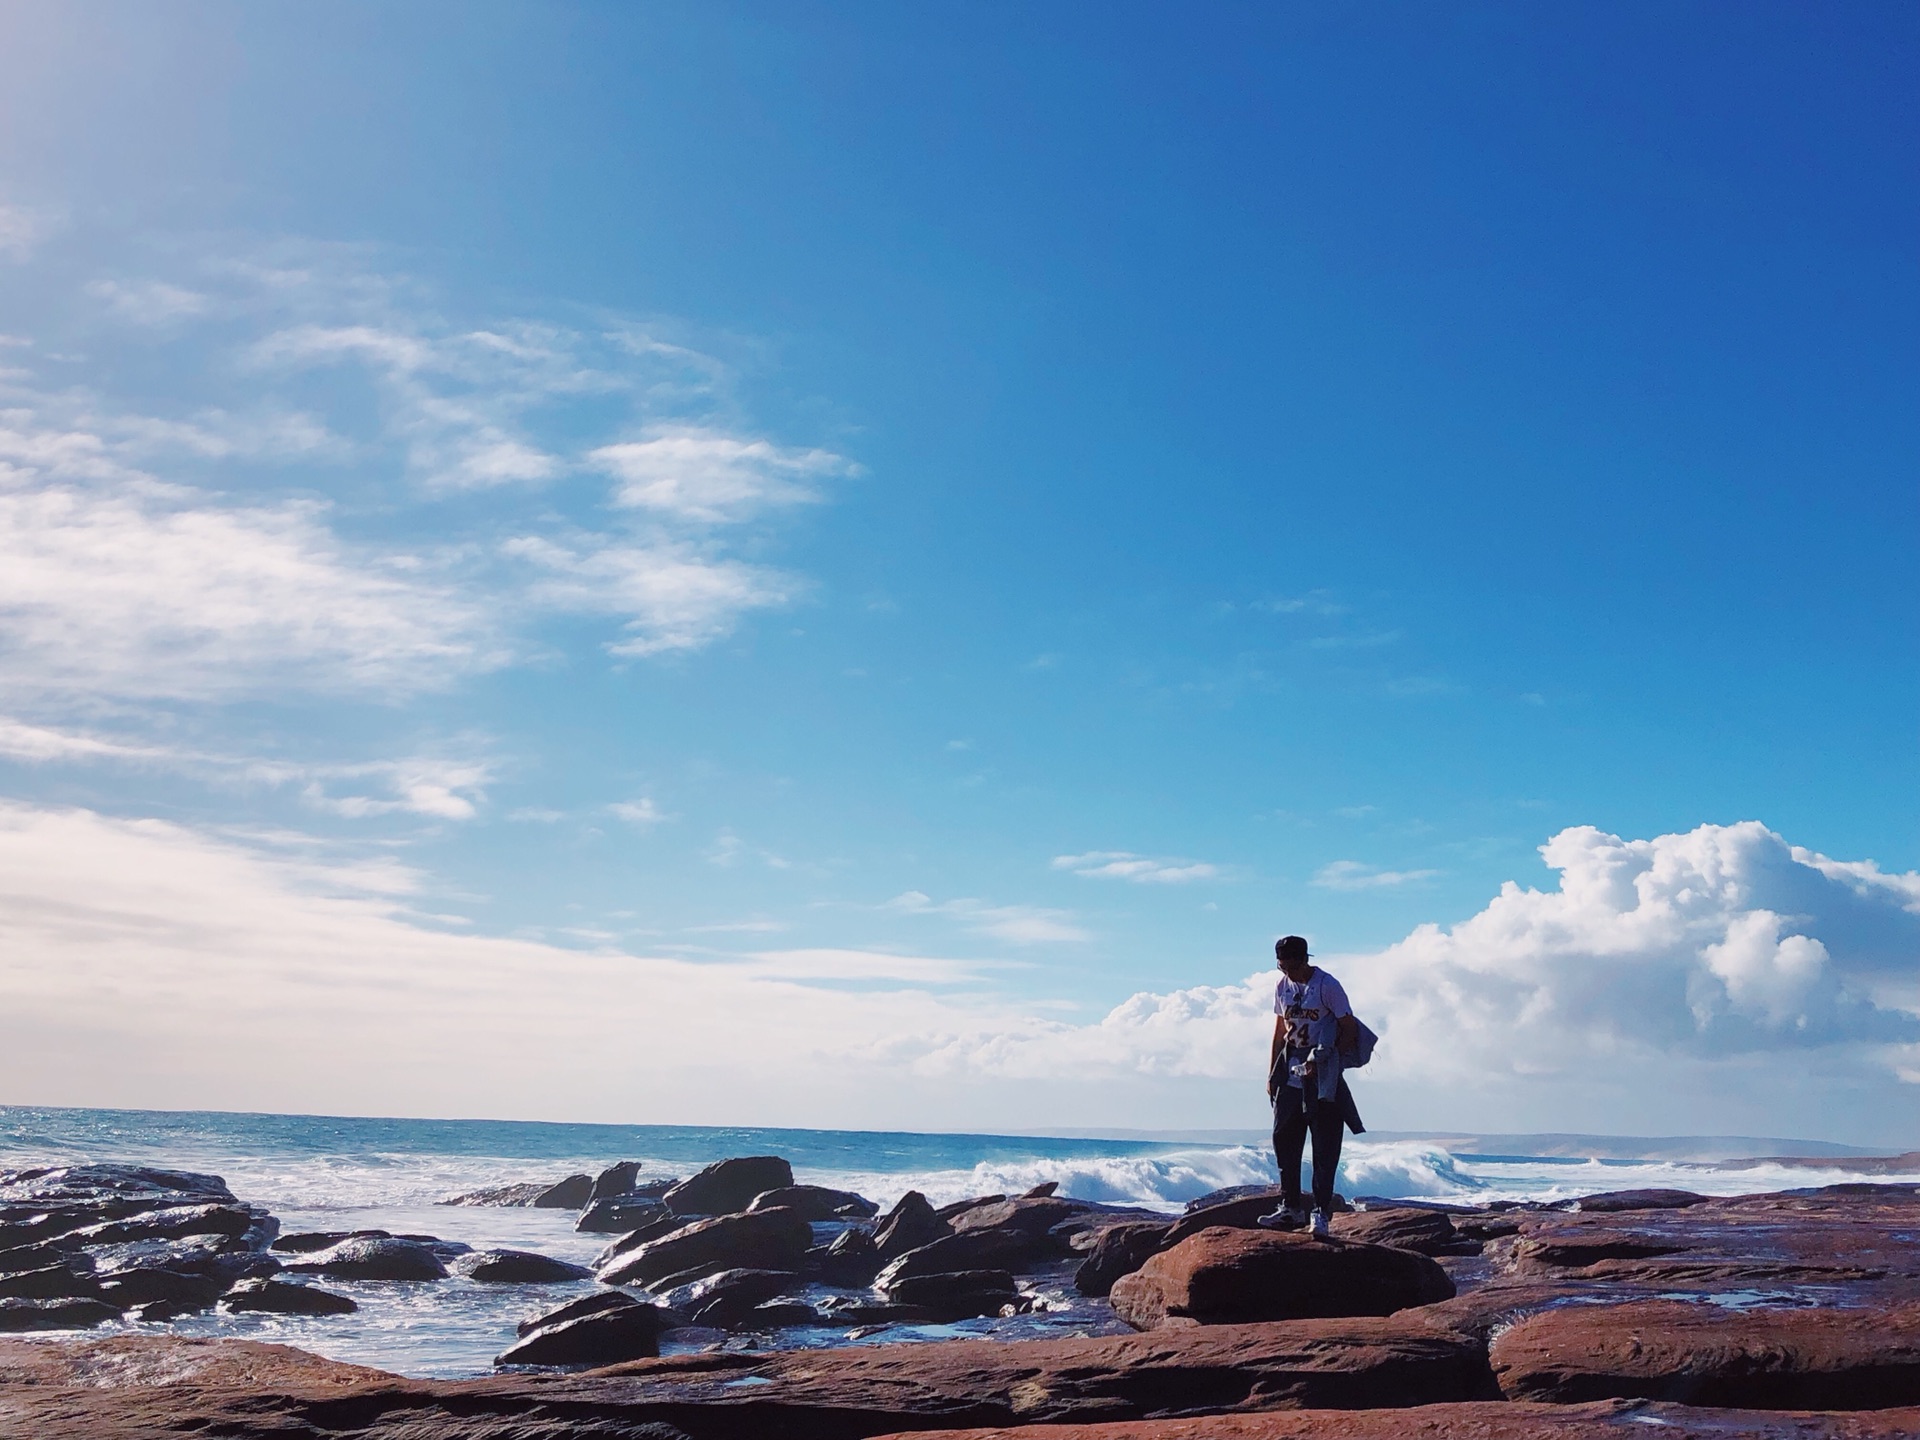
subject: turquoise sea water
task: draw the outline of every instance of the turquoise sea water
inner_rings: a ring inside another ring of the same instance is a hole
[[[110,1160],[175,1166],[221,1174],[241,1199],[269,1207],[287,1230],[368,1228],[430,1233],[475,1245],[533,1249],[583,1263],[610,1237],[574,1232],[572,1211],[450,1207],[436,1203],[462,1191],[525,1180],[549,1181],[623,1160],[640,1161],[643,1178],[684,1174],[730,1154],[779,1154],[789,1159],[799,1180],[853,1189],[885,1205],[916,1188],[937,1204],[981,1193],[1015,1193],[1051,1180],[1069,1197],[1178,1211],[1189,1200],[1223,1186],[1273,1182],[1273,1158],[1263,1147],[1214,1143],[782,1129],[604,1125],[0,1107],[0,1168]],[[294,1344],[331,1357],[419,1376],[479,1375],[511,1340],[515,1323],[592,1286],[488,1286],[457,1278],[431,1285],[335,1284],[361,1302],[358,1315],[320,1319],[206,1314],[175,1323],[173,1333],[239,1335]],[[1473,1202],[1497,1199],[1547,1199],[1654,1184],[1726,1195],[1858,1179],[1842,1159],[1819,1171],[1773,1167],[1733,1171],[1676,1161],[1462,1154],[1422,1141],[1349,1139],[1338,1182],[1344,1193]],[[1050,1281],[1061,1309],[1006,1333],[1100,1323],[1071,1293],[1065,1273]],[[900,1339],[932,1339],[983,1324],[901,1331]],[[814,1331],[782,1336],[779,1343],[832,1343],[838,1337]]]

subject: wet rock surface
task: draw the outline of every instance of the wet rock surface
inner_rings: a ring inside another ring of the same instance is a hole
[[[361,1237],[346,1240],[284,1266],[290,1272],[320,1274],[342,1279],[405,1281],[433,1281],[447,1278],[448,1271],[432,1247],[418,1241],[396,1237],[374,1238]]]
[[[323,1290],[318,1287],[262,1278],[243,1281],[219,1299],[221,1307],[235,1313],[264,1313],[298,1315],[332,1315],[354,1313],[359,1307],[351,1298]]]
[[[674,1213],[684,1215],[724,1215],[742,1211],[761,1193],[794,1186],[791,1164],[783,1158],[771,1156],[735,1157],[717,1162],[665,1190],[661,1198]]]
[[[1920,1305],[1880,1309],[1762,1309],[1733,1317],[1711,1306],[1673,1302],[1560,1308],[1522,1321],[1493,1340],[1489,1355],[1503,1392],[1513,1398],[1562,1402],[1620,1398],[1666,1400],[1685,1404],[1790,1409],[1868,1409],[1920,1405]]]
[[[593,1272],[585,1267],[533,1252],[510,1249],[486,1249],[458,1257],[453,1264],[454,1270],[476,1281],[507,1284],[553,1284],[591,1278]]]
[[[672,1276],[685,1275],[690,1279],[734,1268],[797,1270],[812,1242],[812,1231],[807,1221],[784,1209],[727,1215],[694,1221],[616,1256],[598,1275],[604,1284],[651,1286]]]
[[[1622,1440],[1651,1434],[1670,1440],[1907,1440],[1920,1432],[1920,1410],[1820,1414],[1714,1409],[1614,1402],[1574,1406],[1466,1402],[1390,1411],[1332,1412],[1304,1411],[1159,1420],[942,1431],[941,1440],[1178,1440],[1428,1440]],[[905,1432],[876,1440],[903,1440]]]
[[[775,1157],[746,1157],[680,1181],[642,1180],[631,1161],[575,1178],[579,1202],[640,1218],[595,1263],[603,1288],[527,1318],[496,1380],[439,1384],[359,1379],[347,1410],[326,1410],[313,1391],[331,1384],[263,1360],[254,1381],[184,1390],[116,1414],[89,1381],[11,1383],[0,1357],[0,1434],[205,1434],[429,1440],[444,1436],[660,1439],[660,1424],[691,1440],[735,1436],[856,1437],[961,1426],[1146,1425],[1143,1436],[1263,1434],[1538,1435],[1541,1409],[1623,1434],[1707,1421],[1708,1414],[1820,1411],[1787,1429],[1699,1430],[1699,1434],[1894,1435],[1877,1417],[1920,1402],[1920,1201],[1913,1186],[1863,1185],[1720,1200],[1678,1192],[1619,1192],[1556,1205],[1440,1206],[1381,1200],[1336,1217],[1331,1241],[1255,1228],[1275,1199],[1265,1188],[1219,1195],[1184,1217],[1153,1216],[1036,1191],[939,1206],[911,1194],[878,1219],[860,1196],[799,1184]],[[434,1238],[369,1231],[280,1236],[271,1216],[234,1198],[217,1177],[121,1166],[0,1173],[0,1331],[72,1330],[124,1317],[160,1321],[211,1307],[304,1315],[327,1307],[319,1286],[273,1278],[275,1270],[430,1284],[453,1271],[506,1284],[587,1278],[578,1268],[531,1252],[478,1252]],[[1303,1406],[1361,1410],[1347,1430],[1268,1413]],[[1179,1430],[1206,1414],[1268,1429]],[[1408,1405],[1441,1407],[1402,1422],[1364,1417]],[[867,1335],[936,1340],[935,1344],[849,1346]],[[1380,1314],[1306,1319],[1327,1303]],[[1121,1317],[1150,1331],[1119,1335]]]

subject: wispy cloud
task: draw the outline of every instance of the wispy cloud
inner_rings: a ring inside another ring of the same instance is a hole
[[[1147,857],[1129,852],[1097,851],[1076,855],[1065,855],[1053,858],[1052,868],[1091,878],[1117,879],[1139,884],[1180,884],[1220,877],[1220,868],[1212,863]]]
[[[651,798],[642,797],[635,800],[611,803],[607,808],[615,817],[629,824],[646,828],[674,818],[661,810]]]
[[[87,293],[106,304],[119,318],[141,325],[159,325],[204,313],[210,302],[205,294],[159,280],[125,282],[107,279],[93,282],[86,286]]]
[[[524,633],[530,620],[556,612],[607,617],[620,628],[606,648],[623,659],[682,653],[722,640],[751,612],[790,604],[808,588],[802,578],[736,554],[729,528],[822,493],[821,482],[858,468],[831,450],[778,444],[721,403],[727,367],[691,348],[655,341],[625,321],[584,328],[522,318],[460,326],[354,252],[310,246],[292,259],[207,263],[189,284],[157,276],[100,278],[86,288],[109,317],[127,325],[221,323],[203,350],[224,369],[221,407],[155,414],[60,384],[35,386],[32,362],[0,381],[0,675],[17,693],[200,703],[298,691],[390,698],[444,685],[540,651]],[[356,483],[396,472],[414,483],[380,497],[389,509],[435,497],[434,532],[461,537],[431,546],[349,537],[316,481],[351,459]],[[578,518],[497,497],[464,513],[460,496],[592,475],[613,476],[604,504],[578,508]],[[0,211],[0,246],[20,250],[40,222],[23,210]],[[322,382],[344,366],[366,377],[376,401],[370,412],[357,391]],[[299,485],[274,494],[275,465],[300,465]]]
[[[60,212],[48,208],[0,204],[0,257],[18,263],[24,263],[31,259],[46,241],[63,228],[64,218]]]
[[[645,657],[700,648],[728,635],[748,611],[785,605],[803,588],[800,579],[770,568],[716,556],[691,542],[666,540],[636,543],[594,535],[577,535],[564,540],[525,535],[504,542],[501,553],[527,563],[534,575],[525,586],[529,600],[555,610],[622,617],[625,638],[607,643],[607,650],[618,657]]]
[[[764,438],[742,437],[701,426],[657,425],[649,428],[642,439],[604,446],[587,453],[587,462],[620,480],[612,498],[617,505],[660,513],[676,520],[705,524],[738,522],[771,507],[818,501],[822,496],[809,482],[818,477],[846,473],[852,468],[843,457],[823,449],[795,449],[778,446]]]
[[[221,504],[201,492],[114,473],[119,467],[94,437],[81,432],[0,432],[0,454],[12,483],[0,493],[0,673],[17,692],[200,700],[317,689],[389,693],[435,688],[462,674],[497,666],[508,657],[479,601],[442,579],[416,555],[355,551],[329,532],[321,506],[299,500],[246,508]],[[53,476],[103,474],[105,483],[66,484]]]
[[[465,820],[473,818],[495,771],[491,761],[418,756],[353,763],[311,763],[214,752],[34,724],[0,715],[0,758],[31,764],[110,763],[198,776],[226,786],[277,788],[295,787],[312,808],[352,818],[405,813],[440,819]]]
[[[1074,943],[1089,941],[1093,936],[1075,922],[1071,912],[1051,908],[1017,905],[992,905],[970,897],[936,902],[920,891],[907,891],[887,903],[886,909],[912,914],[950,917],[975,932],[1017,944]]]
[[[1354,860],[1340,860],[1323,865],[1315,874],[1312,883],[1323,888],[1347,891],[1392,888],[1416,883],[1436,877],[1441,872],[1431,869],[1424,869],[1400,871],[1379,869]]]

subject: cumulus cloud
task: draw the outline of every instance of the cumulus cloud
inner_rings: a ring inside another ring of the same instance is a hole
[[[627,954],[585,924],[586,950],[449,930],[425,909],[431,879],[389,858],[335,860],[296,837],[222,838],[169,823],[0,802],[0,1087],[27,1101],[119,1104],[132,1084],[155,1105],[741,1120],[958,1123],[990,1113],[1027,1126],[1078,1117],[1085,1124],[1256,1122],[1274,984],[1268,968],[1239,981],[1135,994],[1087,1022],[1047,1000],[1013,1001],[992,987],[1000,968],[978,961],[826,946],[693,959]],[[1632,841],[1575,828],[1542,847],[1562,882],[1548,891],[1509,885],[1480,912],[1450,929],[1428,925],[1379,953],[1327,957],[1383,1040],[1365,1080],[1368,1096],[1400,1094],[1409,1117],[1492,1130],[1579,1116],[1578,1097],[1601,1089],[1607,1114],[1658,1117],[1668,1130],[1711,1126],[1773,1076],[1753,1102],[1776,1119],[1800,1092],[1888,1102],[1920,1068],[1920,878],[1803,851],[1754,823]],[[910,893],[894,907],[990,928],[1033,913]],[[1460,1095],[1478,1096],[1476,1111],[1437,1109]],[[510,1052],[511,1068],[475,1060]],[[73,1052],[104,1058],[77,1070]]]
[[[1837,862],[1792,845],[1755,821],[1627,841],[1586,826],[1563,831],[1541,848],[1544,859],[1562,875],[1558,890],[1537,892],[1509,882],[1483,911],[1449,930],[1429,924],[1356,968],[1388,1022],[1394,1066],[1435,1073],[1488,1069],[1543,1075],[1663,1053],[1709,1058],[1849,1046],[1868,1068],[1887,1068],[1890,1046],[1920,1040],[1920,876],[1885,875],[1869,863]]]
[[[1920,874],[1886,874],[1868,862],[1840,862],[1790,844],[1755,821],[1626,841],[1586,826],[1563,831],[1541,848],[1561,885],[1541,892],[1509,882],[1483,911],[1450,928],[1427,924],[1382,952],[1329,957],[1361,1013],[1383,1036],[1370,1077],[1429,1089],[1437,1083],[1464,1084],[1480,1092],[1561,1082],[1637,1093],[1646,1105],[1666,1101],[1676,1062],[1710,1083],[1715,1067],[1777,1061],[1783,1083],[1800,1072],[1800,1055],[1866,1084],[1913,1080],[1920,1069]],[[1136,994],[1091,1026],[1033,1018],[1012,1029],[929,1035],[907,1044],[916,1062],[953,1072],[1033,1077],[1095,1071],[1227,1079],[1260,1071],[1271,1020],[1273,972],[1265,968],[1240,983]]]
[[[1097,851],[1083,854],[1058,856],[1052,860],[1052,868],[1091,878],[1119,879],[1142,884],[1178,884],[1219,877],[1219,868],[1211,863],[1151,858],[1129,852]]]

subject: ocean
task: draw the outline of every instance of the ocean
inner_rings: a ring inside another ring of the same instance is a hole
[[[685,1174],[727,1155],[778,1154],[790,1160],[799,1181],[855,1190],[885,1206],[915,1188],[938,1204],[980,1194],[1020,1192],[1052,1180],[1063,1196],[1177,1212],[1190,1200],[1222,1187],[1275,1182],[1273,1156],[1261,1145],[1220,1140],[1073,1138],[781,1129],[609,1125],[0,1107],[0,1169],[100,1161],[158,1164],[220,1174],[240,1199],[270,1208],[285,1232],[374,1228],[540,1252],[585,1264],[613,1237],[575,1232],[573,1211],[451,1206],[437,1203],[464,1191],[523,1181],[550,1181],[626,1159],[640,1162],[642,1179]],[[1543,1154],[1499,1153],[1492,1137],[1432,1139],[1348,1138],[1337,1184],[1343,1194],[1475,1203],[1497,1200],[1550,1200],[1647,1185],[1732,1195],[1871,1179],[1918,1180],[1836,1154],[1810,1164],[1724,1167],[1739,1145],[1702,1140],[1691,1150],[1664,1138],[1527,1137]],[[458,1278],[432,1284],[328,1283],[362,1305],[355,1315],[319,1318],[203,1313],[166,1326],[173,1334],[234,1336],[287,1343],[333,1358],[422,1378],[489,1374],[492,1357],[512,1342],[516,1322],[591,1289],[592,1283],[537,1287],[488,1285]],[[913,1329],[902,1340],[979,1332],[979,1321]],[[1792,1142],[1756,1142],[1747,1154],[1783,1153]],[[1085,1328],[1087,1308],[1065,1306],[1058,1314]]]

